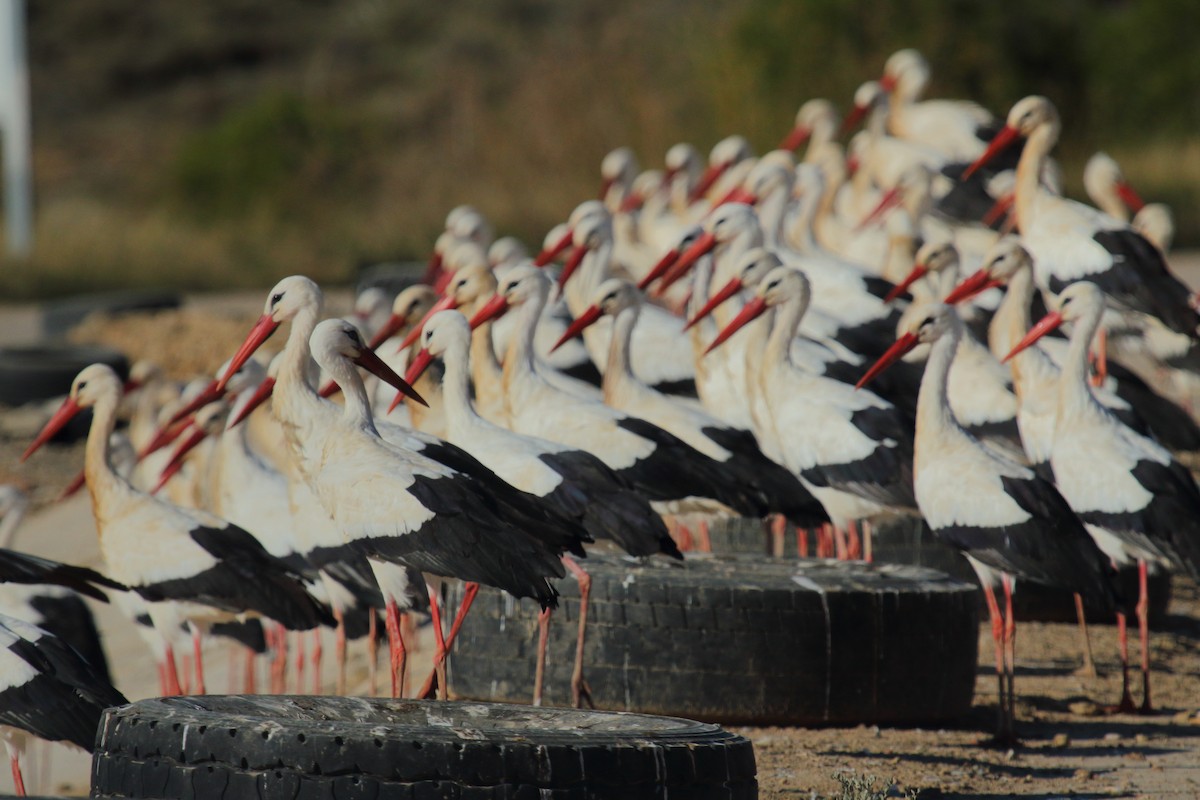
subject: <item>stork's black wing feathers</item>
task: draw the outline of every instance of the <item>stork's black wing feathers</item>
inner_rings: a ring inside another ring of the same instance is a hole
[[[27,584],[52,584],[66,587],[97,600],[107,601],[106,595],[95,586],[101,586],[112,589],[126,590],[124,585],[91,569],[67,564],[7,549],[0,547],[0,582],[11,582]]]
[[[112,683],[111,674],[94,615],[81,597],[73,593],[59,590],[52,593],[35,595],[29,599],[29,604],[40,616],[37,625],[63,641],[80,654],[100,678],[107,683]]]
[[[191,600],[234,613],[255,611],[293,630],[307,630],[322,624],[333,625],[334,621],[329,609],[312,597],[283,561],[273,556],[247,531],[231,524],[221,527],[198,525],[189,531],[192,539],[220,562],[196,575],[132,587],[150,602],[168,599]]]
[[[408,491],[435,515],[413,530],[391,536],[369,536],[353,540],[352,545],[365,555],[396,562],[426,572],[494,586],[518,597],[533,597],[544,607],[555,607],[558,593],[548,578],[563,578],[564,572],[558,553],[520,527],[497,516],[497,503],[474,482],[460,478],[430,478],[416,474]]]
[[[1096,231],[1093,239],[1113,256],[1112,267],[1075,279],[1093,281],[1114,301],[1130,309],[1156,317],[1171,329],[1196,339],[1200,316],[1190,305],[1190,290],[1170,272],[1161,252],[1142,236],[1131,229],[1124,228]],[[1050,277],[1050,289],[1057,294],[1070,282]]]
[[[619,475],[593,454],[578,449],[560,452],[539,454],[539,459],[564,478],[564,482],[546,497],[579,516],[584,526],[595,539],[612,539],[630,555],[643,556],[660,552],[678,558],[683,558],[662,520],[645,499],[634,491]]]
[[[33,667],[38,673],[32,680],[3,689],[0,693],[0,724],[10,725],[51,741],[68,741],[91,752],[102,712],[106,708],[128,703],[127,699],[107,682],[100,679],[82,657],[59,639],[46,632],[34,642],[20,637],[8,647],[10,651]]]
[[[756,484],[766,499],[769,511],[783,514],[795,525],[806,528],[812,528],[829,521],[828,515],[819,502],[791,471],[773,461],[763,454],[753,433],[742,429],[706,427],[702,431],[720,446],[734,453],[732,461],[736,461],[742,469],[751,474]]]
[[[620,471],[621,475],[631,482],[645,497],[656,500],[674,500],[692,496],[714,499],[747,516],[760,517],[767,513],[765,498],[754,488],[737,479],[726,471],[721,463],[698,451],[668,432],[649,422],[635,417],[626,416],[616,421],[620,427],[654,443],[656,448],[649,456]]]
[[[1083,525],[1053,485],[1036,476],[1028,479],[1001,476],[1004,489],[1018,505],[1033,516],[1025,522],[996,527],[960,525],[935,531],[938,536],[990,567],[1009,573],[1018,578],[1074,591],[1100,604],[1115,607],[1118,601],[1114,569],[1086,531]]]

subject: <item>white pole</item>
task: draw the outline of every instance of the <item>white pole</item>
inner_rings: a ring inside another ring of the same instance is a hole
[[[0,61],[0,126],[3,130],[3,170],[7,250],[12,257],[28,257],[32,247],[32,190],[31,135],[28,72],[25,43],[25,0],[0,0]]]

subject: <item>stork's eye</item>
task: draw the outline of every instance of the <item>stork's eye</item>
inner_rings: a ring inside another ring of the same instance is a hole
[[[83,381],[78,383],[76,389],[77,392],[81,392],[85,389],[87,385],[87,381]]]
[[[279,292],[272,295],[270,299],[271,306],[277,305],[282,299],[285,293]]]

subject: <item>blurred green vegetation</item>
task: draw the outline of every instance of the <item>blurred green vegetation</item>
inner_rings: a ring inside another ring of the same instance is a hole
[[[1002,115],[1021,95],[1046,93],[1062,111],[1068,188],[1077,193],[1080,165],[1098,147],[1115,155],[1144,196],[1173,203],[1183,245],[1200,243],[1200,59],[1194,54],[1200,7],[1196,2],[903,0],[885,5],[865,0],[463,0],[449,5],[406,0],[211,0],[205,3],[159,4],[128,0],[29,0],[29,25],[38,209],[37,249],[31,262],[7,264],[1,282],[9,297],[145,283],[195,288],[263,285],[284,274],[302,271],[322,281],[347,281],[359,260],[425,256],[448,208],[469,201],[490,215],[500,230],[536,243],[544,231],[597,189],[599,160],[610,148],[627,143],[652,167],[675,141],[689,140],[705,151],[726,133],[743,132],[761,150],[776,144],[803,99],[826,95],[844,108],[858,83],[878,76],[887,55],[902,46],[918,46],[934,66],[931,96],[972,97]]]

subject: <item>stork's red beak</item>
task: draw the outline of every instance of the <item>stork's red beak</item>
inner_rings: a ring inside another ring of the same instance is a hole
[[[602,315],[602,311],[597,305],[591,305],[580,314],[568,327],[564,333],[551,349],[551,353],[573,338],[581,334],[583,330],[596,322]]]
[[[723,287],[708,299],[707,303],[685,324],[684,331],[688,330],[710,314],[719,306],[743,288],[742,280],[735,276]]]
[[[416,383],[428,367],[433,358],[431,352],[426,348],[421,348],[414,357],[406,372],[405,381],[411,385]],[[398,394],[389,409],[389,413],[401,401],[402,395]]]
[[[602,179],[601,187],[597,198],[602,201],[605,199],[609,191],[615,182],[613,178],[606,177]]]
[[[638,288],[644,291],[652,283],[660,277],[679,259],[681,253],[680,248],[676,247],[667,251],[664,255],[655,265],[638,283]]]
[[[471,329],[473,330],[486,322],[493,320],[502,316],[508,309],[508,303],[504,295],[498,294],[493,297],[476,312],[469,322]]]
[[[895,88],[897,84],[897,79],[892,75],[886,74],[881,77],[879,82],[882,89],[888,93],[892,92]]]
[[[998,198],[982,219],[982,223],[990,227],[1005,217],[1013,207],[1015,200],[1015,193],[1009,192]]]
[[[189,436],[178,445],[164,468],[156,485],[150,493],[155,495],[182,467],[184,457],[200,443],[206,436],[206,432],[196,427]]]
[[[420,282],[431,286],[435,284],[442,273],[443,255],[435,250],[429,261],[425,272]]]
[[[661,280],[654,291],[655,296],[661,296],[668,288],[687,274],[698,259],[713,250],[717,244],[715,236],[710,232],[706,231],[683,253]]]
[[[581,263],[588,251],[588,247],[583,245],[576,245],[572,251],[559,275],[558,284],[560,291]]]
[[[715,183],[727,169],[729,165],[727,162],[713,165],[711,163],[706,169],[701,178],[689,195],[689,202],[693,203],[705,196]]]
[[[265,314],[260,317],[231,361],[225,373],[217,383],[215,389],[223,392],[229,380],[246,362],[261,345],[267,341],[280,325],[270,314]]]
[[[962,179],[965,180],[990,161],[998,154],[1005,149],[1020,135],[1018,130],[1006,124],[996,135],[989,144],[984,153],[962,173]]]
[[[573,238],[573,230],[569,229],[551,246],[540,251],[533,263],[538,267],[543,267],[549,263],[562,253],[572,244]]]
[[[903,198],[903,194],[899,188],[893,188],[884,193],[876,206],[857,226],[856,231],[862,231],[871,224],[879,219],[889,210],[899,205]]]
[[[892,364],[914,348],[918,343],[918,337],[912,333],[906,333],[901,336],[868,370],[856,384],[855,388],[859,390]]]
[[[267,400],[271,397],[276,382],[275,378],[267,376],[248,399],[231,417],[227,423],[226,430],[231,429],[240,423]]]
[[[1144,201],[1131,185],[1123,180],[1116,182],[1116,190],[1123,203],[1135,214],[1141,210],[1145,205]]]
[[[903,280],[892,288],[884,298],[884,302],[888,303],[892,302],[908,291],[908,290],[916,281],[925,276],[928,272],[927,268],[921,265],[915,265],[910,272]]]
[[[368,345],[373,350],[377,349],[384,342],[396,335],[406,322],[406,317],[392,313],[384,323],[375,333],[372,337]]]
[[[20,461],[24,462],[38,449],[56,435],[60,431],[80,412],[81,408],[73,397],[68,396],[63,402],[30,445],[21,456]]]
[[[727,204],[734,203],[742,203],[753,206],[757,204],[758,196],[741,186],[737,186],[732,189],[714,205],[714,208]]]
[[[1061,326],[1064,320],[1060,312],[1052,311],[1047,314],[1029,330],[1023,339],[1015,345],[1009,353],[1002,360],[1006,362],[1022,351],[1028,348],[1045,335]]]
[[[777,149],[788,151],[793,151],[802,146],[809,138],[812,132],[811,128],[807,126],[796,125],[781,142]]]
[[[448,295],[438,299],[417,324],[412,327],[397,349],[397,353],[411,346],[419,336],[425,325],[432,316],[440,311],[457,309],[458,303],[456,297]]]
[[[141,461],[151,454],[169,445],[176,440],[179,436],[193,422],[193,415],[189,415],[181,419],[169,421],[158,429],[152,438],[137,455],[137,461]]]
[[[81,470],[72,480],[60,493],[56,498],[56,502],[64,500],[72,496],[76,493],[85,485],[86,481],[85,473]]]
[[[424,399],[406,380],[402,378],[385,362],[376,354],[368,349],[364,349],[351,361],[395,388],[402,394],[427,407],[428,403]]]
[[[766,301],[761,297],[753,297],[742,309],[706,348],[704,355],[706,355],[729,339],[733,334],[751,321],[762,315],[768,308]]]
[[[962,281],[942,300],[944,304],[953,305],[964,301],[990,288],[998,287],[1003,285],[1000,281],[993,279],[985,268],[981,268],[970,276]]]
[[[225,389],[215,379],[199,393],[195,398],[180,409],[168,420],[167,426],[173,425],[190,416],[203,407],[222,398],[226,394]]]
[[[865,116],[868,110],[868,106],[855,104],[848,115],[844,119],[840,130],[839,135],[845,135],[854,130],[859,124]]]
[[[640,191],[631,191],[622,201],[618,208],[618,212],[628,213],[642,208],[645,202],[645,197]]]

